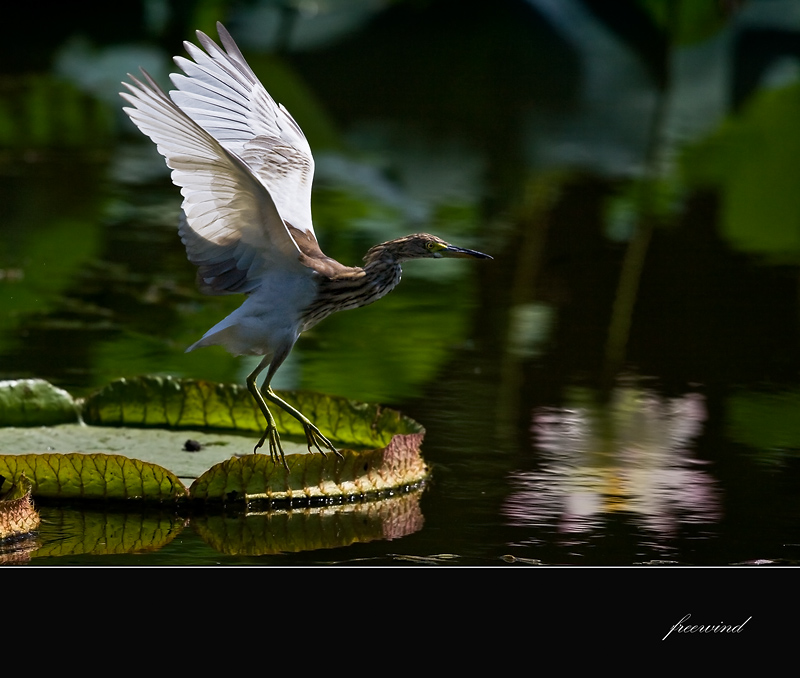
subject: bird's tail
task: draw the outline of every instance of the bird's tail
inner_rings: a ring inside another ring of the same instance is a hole
[[[228,316],[206,332],[200,339],[188,347],[185,352],[190,352],[198,348],[215,345],[220,345],[233,355],[242,355],[250,352],[238,336],[237,327],[235,323]]]

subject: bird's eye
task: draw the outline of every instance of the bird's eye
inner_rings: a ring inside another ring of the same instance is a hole
[[[434,251],[436,247],[436,243],[432,241],[428,241],[425,246],[427,250],[432,251]]]

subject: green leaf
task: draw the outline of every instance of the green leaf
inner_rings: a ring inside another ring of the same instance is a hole
[[[0,427],[0,473],[14,479],[24,474],[31,479],[34,495],[62,499],[178,501],[190,498],[204,501],[291,502],[365,497],[417,485],[426,478],[428,470],[419,452],[425,430],[414,421],[391,409],[308,393],[283,393],[287,400],[315,421],[342,448],[349,446],[360,449],[342,449],[343,457],[308,453],[301,425],[278,408],[274,408],[284,445],[289,472],[263,454],[251,454],[256,436],[242,434],[263,432],[263,416],[244,387],[162,377],[141,377],[116,381],[81,403],[83,424],[69,424],[51,427]],[[180,478],[197,479],[188,491]],[[290,441],[296,435],[303,443]]]
[[[18,455],[0,455],[0,474],[13,478],[24,476],[30,479],[34,495],[38,496],[65,499],[103,500],[110,499],[139,499],[151,501],[175,500],[186,496],[188,491],[176,476],[162,467],[119,455],[69,453],[71,454],[42,453]]]
[[[800,162],[800,129],[796,123],[800,114],[800,85],[794,84],[778,89],[759,91],[738,116],[729,119],[710,137],[686,149],[683,154],[682,167],[687,181],[700,187],[709,185],[718,189],[721,200],[720,232],[734,249],[759,256],[772,263],[795,264],[800,260],[800,196],[795,180]]]
[[[9,381],[0,381],[0,426],[45,426],[69,422],[76,422],[78,418],[76,404],[67,392],[39,379],[24,379]]]
[[[117,380],[87,399],[83,408],[83,417],[86,424],[108,426],[166,426],[178,428],[210,428],[220,430],[263,432],[264,420],[250,393],[243,386],[195,380],[179,380],[168,377],[144,377]],[[282,391],[279,395],[309,418],[332,439],[350,446],[371,447],[388,444],[395,433],[417,433],[423,430],[417,423],[394,410],[314,393]],[[272,406],[280,434],[304,436],[301,424],[282,409]]]
[[[267,455],[250,455],[241,458],[235,457],[214,467],[194,482],[190,488],[192,499],[229,501],[280,500],[306,501],[321,498],[364,496],[418,483],[427,476],[427,469],[419,454],[423,433],[407,435],[396,435],[386,448],[360,452],[342,450],[343,459],[330,453],[323,457],[319,455],[290,455],[286,456],[289,472],[279,465],[274,464]]]

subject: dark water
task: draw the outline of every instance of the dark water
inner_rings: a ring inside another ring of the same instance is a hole
[[[396,407],[426,426],[423,452],[433,477],[413,501],[401,530],[376,529],[343,546],[323,538],[339,517],[305,517],[321,539],[294,540],[299,549],[227,550],[206,538],[199,520],[185,516],[131,517],[126,524],[165,536],[154,551],[134,542],[109,554],[107,533],[92,547],[56,549],[52,546],[105,523],[108,511],[42,506],[44,548],[29,561],[43,565],[288,565],[515,564],[580,565],[796,563],[800,560],[800,393],[798,335],[800,83],[777,47],[754,28],[754,11],[694,18],[697,30],[684,35],[666,17],[626,16],[653,40],[637,42],[613,17],[592,13],[581,3],[491,3],[456,13],[447,1],[426,9],[412,3],[352,20],[353,28],[316,44],[313,31],[333,30],[296,17],[299,43],[277,55],[239,11],[226,20],[275,98],[284,102],[306,131],[318,157],[314,223],[325,252],[351,265],[374,243],[421,229],[495,256],[492,262],[410,262],[399,289],[373,306],[333,316],[302,338],[274,384],[280,388],[301,388]],[[119,116],[114,84],[145,60],[156,73],[179,48],[162,33],[163,52],[134,52],[129,40],[90,33],[65,45],[48,67],[73,78],[64,82],[22,72],[7,73],[0,168],[0,379],[42,377],[80,397],[118,378],[153,373],[240,383],[253,365],[212,348],[184,355],[183,350],[240,301],[199,296],[175,229],[180,200],[157,155]],[[282,518],[261,519],[261,535],[280,530]],[[88,84],[101,66],[111,85]],[[420,27],[412,49],[406,39],[409,25]]]

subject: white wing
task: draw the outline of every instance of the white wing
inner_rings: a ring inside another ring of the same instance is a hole
[[[187,75],[174,74],[170,77],[178,90],[170,92],[171,99],[191,118],[227,149],[241,158],[268,189],[282,217],[294,227],[313,234],[311,211],[311,191],[314,169],[314,163],[310,147],[301,129],[285,108],[274,101],[255,75],[227,30],[218,22],[217,28],[224,51],[204,33],[197,31],[198,40],[206,52],[189,42],[183,43],[192,60],[175,56],[175,62]]]
[[[180,187],[184,200],[182,205],[186,218],[180,229],[189,260],[197,266],[201,288],[210,294],[245,293],[254,291],[270,271],[296,270],[311,273],[300,261],[301,254],[269,192],[244,161],[234,153],[226,149],[180,109],[145,72],[145,83],[131,76],[132,83],[123,83],[130,92],[120,95],[134,107],[124,109],[141,131],[153,140],[171,169],[173,182]]]

